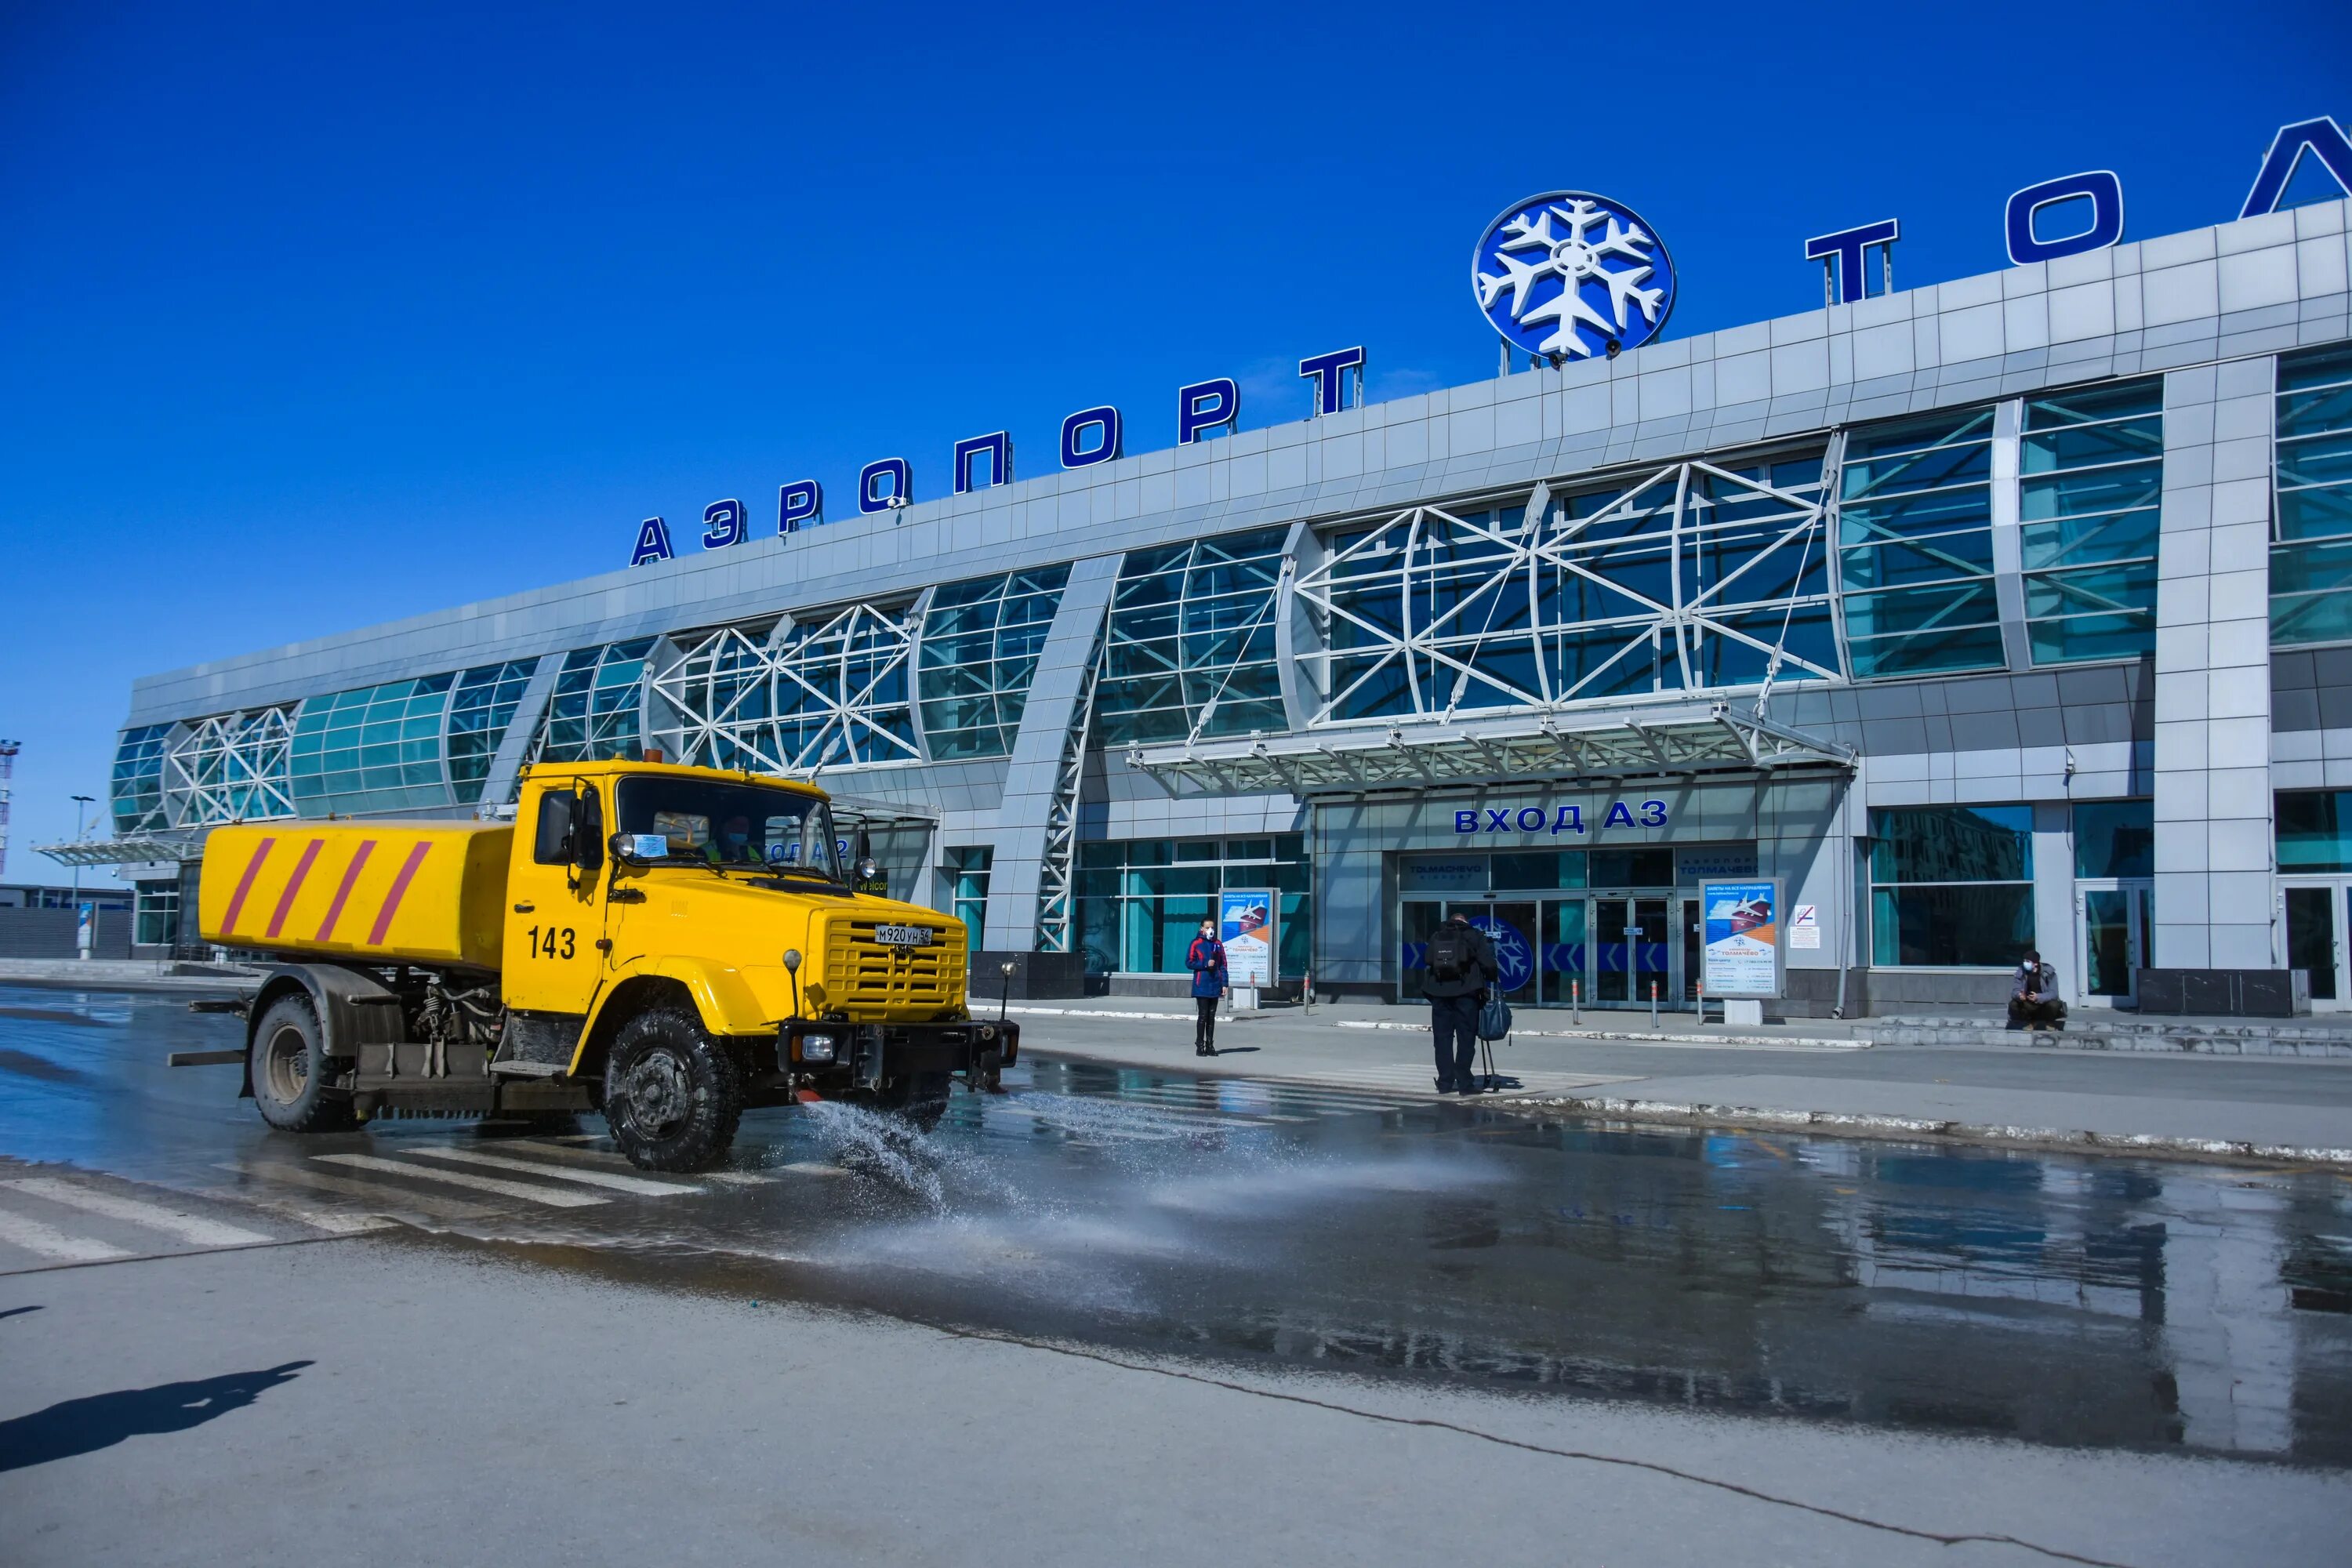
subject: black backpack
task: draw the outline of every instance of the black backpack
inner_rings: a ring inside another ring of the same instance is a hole
[[[1462,979],[1475,958],[1475,947],[1469,927],[1449,921],[1440,926],[1428,943],[1425,965],[1432,977],[1447,984]]]

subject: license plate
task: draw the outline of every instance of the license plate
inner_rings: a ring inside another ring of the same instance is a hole
[[[903,925],[880,925],[876,928],[875,938],[879,943],[898,947],[916,947],[932,945],[935,933],[929,928]]]

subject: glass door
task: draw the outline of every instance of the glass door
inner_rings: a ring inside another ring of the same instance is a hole
[[[2085,1006],[2129,1006],[2137,1004],[2136,972],[2148,965],[2148,921],[2153,885],[2145,881],[2078,882],[2077,886],[2079,974],[2078,994]]]
[[[2343,967],[2344,884],[2332,881],[2281,885],[2287,968],[2308,970],[2311,1004],[2315,1012],[2342,1010],[2352,1001],[2352,988],[2347,985]]]
[[[1674,946],[1669,912],[1677,901],[1664,896],[1611,894],[1593,897],[1591,915],[1593,1000],[1604,1004],[1647,1006],[1654,982],[1660,1006],[1675,1006],[1677,994],[1673,984]]]
[[[1533,1004],[1538,994],[1537,905],[1531,901],[1482,900],[1477,902],[1457,901],[1452,910],[1465,917],[1473,926],[1485,931],[1492,942],[1501,973],[1499,987],[1506,1000],[1517,1005]]]
[[[1580,898],[1545,900],[1542,906],[1543,939],[1541,949],[1541,1004],[1557,1007],[1594,1000],[1587,963],[1587,900]]]

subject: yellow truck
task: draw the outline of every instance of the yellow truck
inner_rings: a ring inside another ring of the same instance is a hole
[[[246,1013],[245,1089],[271,1126],[298,1133],[342,1130],[380,1114],[522,1115],[602,1110],[620,1150],[646,1170],[695,1171],[724,1156],[744,1109],[828,1097],[862,1101],[933,1124],[955,1083],[989,1090],[1018,1053],[1018,1026],[973,1018],[967,1003],[968,933],[955,918],[856,889],[875,868],[850,865],[824,791],[792,781],[692,767],[620,762],[536,766],[523,775],[515,822],[289,821],[220,826],[206,840],[199,918],[205,941],[274,959]]]

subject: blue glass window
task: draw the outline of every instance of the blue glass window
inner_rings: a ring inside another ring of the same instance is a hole
[[[2153,649],[2162,468],[2161,379],[2153,377],[2027,399],[2021,454],[2021,552],[2030,648],[2036,666],[2145,655]]]
[[[1840,478],[1839,532],[1840,580],[1849,653],[1856,679],[2005,667],[1990,552],[1992,407],[1985,406],[1855,429],[1849,436]]]
[[[1080,844],[1077,895],[1080,945],[1088,973],[1185,973],[1184,956],[1201,921],[1213,915],[1218,893],[1226,889],[1272,888],[1280,905],[1279,972],[1282,978],[1304,975],[1311,956],[1309,873],[1303,835],[1281,835],[1244,839],[1094,841]]]
[[[2119,800],[2077,803],[2071,811],[2077,878],[2146,878],[2153,876],[2154,820],[2152,800]]]
[[[2273,643],[2281,646],[2352,640],[2352,348],[2282,355],[2278,363],[2275,465],[2276,499],[2270,582]]]
[[[2014,963],[2033,942],[2032,807],[2022,805],[1883,808],[1870,812],[1873,963],[1891,966],[2003,966]]]
[[[298,711],[291,738],[289,769],[294,803],[300,816],[349,815],[447,807],[452,802],[443,762],[443,731],[454,675],[442,674],[305,700]]]
[[[459,676],[450,707],[446,742],[451,786],[459,804],[471,805],[478,801],[491,763],[536,665],[530,660],[472,668]]]
[[[2278,792],[2273,798],[2277,869],[2281,874],[2352,872],[2352,792],[2337,791]]]
[[[1128,553],[1115,589],[1094,705],[1106,743],[1142,742],[1281,731],[1288,727],[1276,665],[1276,609],[1286,528],[1275,527]]]
[[[538,755],[550,762],[577,762],[618,759],[642,761],[641,698],[646,661],[654,639],[642,638],[576,650],[567,654],[542,728]]]
[[[172,726],[164,724],[132,727],[120,735],[110,786],[110,805],[116,837],[130,837],[168,826],[163,802],[163,775],[165,743]]]
[[[940,760],[1007,755],[1017,731],[1034,670],[1068,577],[1068,565],[1061,564],[940,587],[933,595],[922,625],[918,686],[921,721],[931,756]]]

